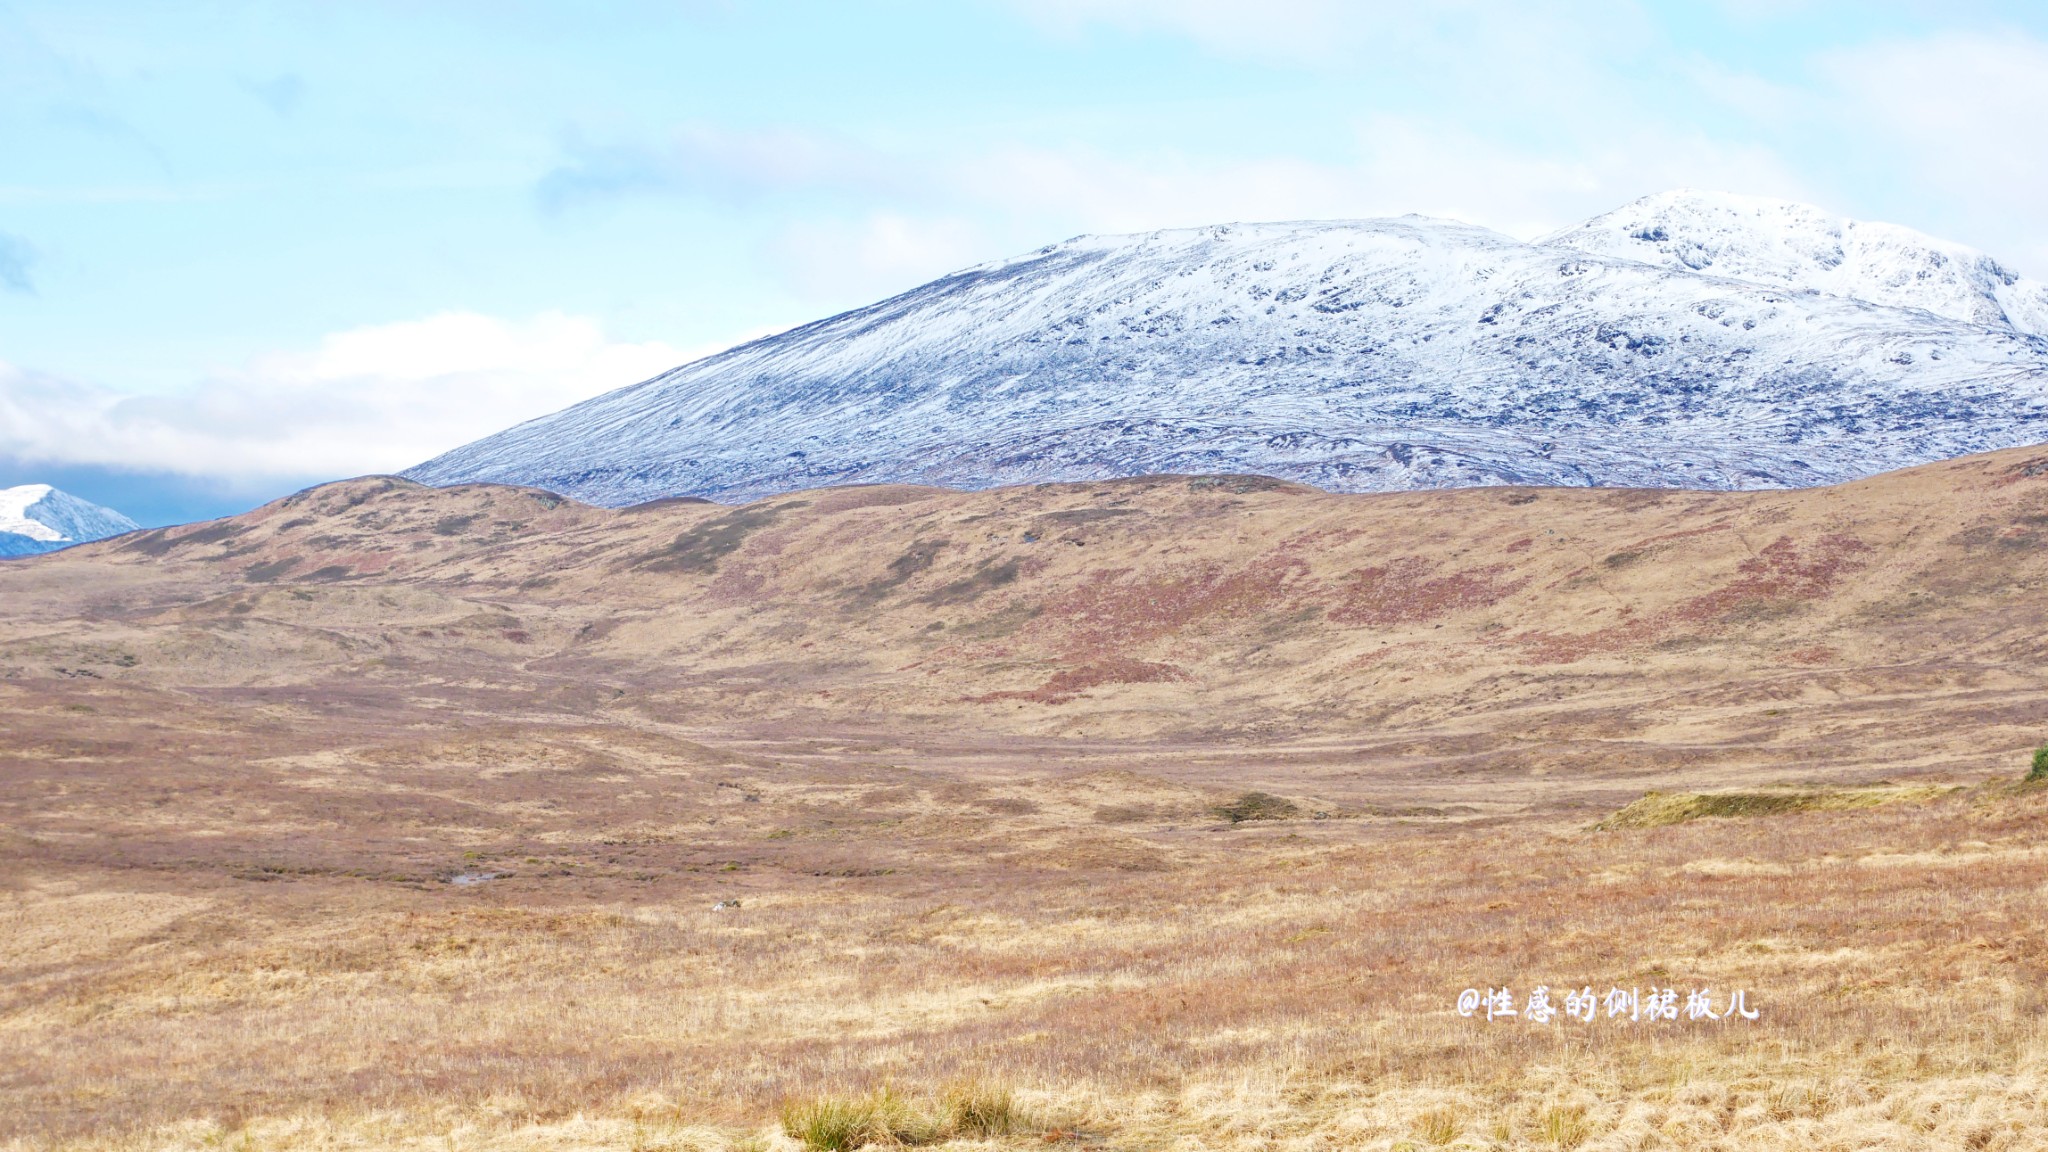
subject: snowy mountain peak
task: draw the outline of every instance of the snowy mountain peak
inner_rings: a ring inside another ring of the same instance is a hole
[[[1897,225],[1851,220],[1802,203],[1722,193],[1679,190],[1652,195],[1542,239],[1539,243],[1796,290],[1819,292],[1890,307],[1921,309],[1953,320],[2048,335],[2048,285],[2023,278],[1983,253]]]
[[[1083,236],[956,272],[886,300],[752,342],[459,448],[406,472],[422,483],[516,482],[611,506],[683,494],[735,501],[842,483],[905,482],[970,487],[1162,473],[1258,472],[1345,492],[1493,484],[1751,488],[1822,484],[1964,453],[2048,440],[2048,340],[2023,306],[2037,287],[1965,248],[1784,203],[1679,192],[1647,199],[1533,245],[1461,222],[1422,218],[1223,225],[1118,236]]]
[[[77,498],[43,483],[0,489],[0,557],[31,555],[137,530],[141,526],[117,512]]]

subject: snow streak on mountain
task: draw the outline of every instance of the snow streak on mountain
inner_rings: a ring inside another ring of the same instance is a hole
[[[0,557],[32,555],[137,530],[140,526],[123,515],[40,483],[0,489]]]
[[[1425,218],[1226,226],[1074,240],[953,274],[886,301],[739,347],[465,446],[406,473],[430,484],[488,481],[534,485],[610,506],[687,493],[732,501],[827,484],[900,481],[967,487],[1159,473],[1261,472],[1346,492],[1505,483],[1753,488],[1822,484],[1980,450],[2048,441],[2048,291],[1978,253],[1893,226],[1841,220],[1806,206],[1714,194],[1670,192],[1530,244],[1462,223]]]

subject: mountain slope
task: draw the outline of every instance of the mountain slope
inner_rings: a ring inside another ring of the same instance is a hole
[[[32,555],[137,530],[140,526],[122,514],[74,497],[48,485],[36,484],[0,489],[0,557]]]
[[[1647,251],[1595,252],[1614,226],[1535,245],[1453,221],[1406,219],[1232,226],[1077,239],[963,271],[891,299],[719,354],[455,450],[406,473],[429,484],[483,481],[528,484],[612,506],[683,493],[733,501],[826,484],[897,481],[966,487],[1172,472],[1259,472],[1346,492],[1508,483],[1744,488],[1815,485],[1950,456],[2048,439],[2048,340],[2016,327],[1694,271]],[[1719,265],[1746,268],[1771,263],[1759,244],[1727,242]]]

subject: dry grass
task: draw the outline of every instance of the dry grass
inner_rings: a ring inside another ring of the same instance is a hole
[[[282,871],[260,880],[187,840],[174,868],[19,867],[5,909],[4,1105],[13,1148],[734,1147],[763,1133],[821,1148],[985,1140],[1139,1147],[1189,1140],[1207,1148],[2031,1148],[2048,1138],[2048,1038],[2041,1025],[2048,940],[2037,917],[2048,874],[2038,835],[2048,798],[2029,793],[1583,834],[1542,818],[1483,828],[1423,819],[1299,821],[1132,833],[1172,853],[1166,871],[1064,862],[1098,828],[1034,815],[976,816],[926,792],[933,814],[912,825],[887,801],[833,808],[832,823],[773,841],[700,823],[705,866],[606,868],[618,846],[556,838],[547,867],[463,889],[361,861],[360,874]],[[1451,1005],[1465,986],[1746,988],[1757,1022],[1494,1022],[1458,1017]],[[846,767],[836,778],[812,768],[810,788],[878,797],[908,786]],[[820,839],[882,869],[820,868],[812,852]],[[1043,804],[1100,787],[1053,776],[1033,785]],[[529,851],[481,840],[483,861]],[[754,851],[736,874],[709,861]],[[735,890],[747,893],[739,910],[709,910]],[[884,834],[909,854],[877,855]],[[772,805],[807,801],[792,784]]]

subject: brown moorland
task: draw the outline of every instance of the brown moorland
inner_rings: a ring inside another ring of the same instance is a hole
[[[784,1148],[834,1138],[818,1117],[860,1114],[846,1141],[1092,1148],[2048,1148],[2048,792],[2014,784],[2048,730],[2048,448],[1987,454],[1827,489],[1757,494],[1513,488],[1343,497],[1254,477],[1165,477],[965,493],[903,486],[822,490],[732,508],[682,500],[611,512],[512,487],[425,488],[382,477],[324,486],[220,523],[148,532],[0,567],[0,1148]],[[1744,991],[1757,1019],[1489,1021],[1454,1010],[1461,990],[1569,988]]]

